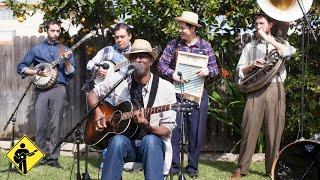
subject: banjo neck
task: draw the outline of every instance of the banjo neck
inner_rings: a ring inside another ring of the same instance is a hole
[[[72,52],[76,49],[76,48],[82,44],[85,40],[95,35],[96,33],[97,32],[93,30],[75,44],[68,50]],[[63,55],[62,55],[59,57],[51,63],[49,63],[53,66],[51,67],[54,67],[60,63],[63,58]]]

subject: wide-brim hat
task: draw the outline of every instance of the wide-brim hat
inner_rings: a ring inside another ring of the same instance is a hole
[[[158,52],[154,50],[153,49],[150,43],[147,41],[143,39],[136,39],[132,45],[130,50],[129,52],[124,54],[124,55],[128,60],[130,56],[130,54],[139,53],[145,52],[150,54],[153,58],[153,61],[157,59],[158,55]]]
[[[198,14],[188,11],[183,11],[182,15],[178,17],[173,18],[176,20],[174,21],[181,22],[185,22],[185,23],[193,25],[197,27],[202,27],[202,25],[198,24],[199,17]]]

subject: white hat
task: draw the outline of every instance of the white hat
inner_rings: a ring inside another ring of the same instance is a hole
[[[151,44],[147,41],[143,39],[136,39],[132,45],[132,46],[129,52],[124,54],[124,55],[128,60],[130,56],[130,54],[145,52],[149,53],[153,58],[153,61],[154,59],[155,61],[158,56],[158,52],[153,50]]]
[[[202,25],[198,24],[198,22],[199,16],[195,13],[188,11],[183,11],[182,15],[179,17],[175,17],[175,19],[174,17],[175,21],[180,22],[185,22],[185,23],[193,25],[197,27],[202,27]]]

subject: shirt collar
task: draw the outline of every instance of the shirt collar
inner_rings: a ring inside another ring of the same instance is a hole
[[[62,44],[58,41],[53,44],[50,44],[48,40],[49,39],[45,39],[45,41],[44,42],[49,45],[60,46]]]
[[[129,43],[129,45],[124,49],[123,50],[119,49],[117,45],[114,45],[114,49],[118,52],[122,54],[129,52],[131,48],[131,43]]]
[[[180,38],[180,43],[184,45],[185,46],[193,46],[200,47],[200,43],[199,38],[197,35],[196,39],[193,40],[193,44],[189,45],[187,45],[186,41],[181,39]]]

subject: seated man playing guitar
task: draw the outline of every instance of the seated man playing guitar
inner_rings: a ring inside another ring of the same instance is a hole
[[[170,141],[172,129],[176,126],[175,120],[176,114],[173,110],[165,111],[162,110],[158,111],[150,107],[169,105],[176,103],[175,90],[171,83],[156,76],[150,72],[150,67],[156,59],[158,55],[152,48],[148,41],[140,39],[136,39],[132,46],[131,50],[124,55],[130,60],[131,64],[134,68],[134,73],[125,80],[108,96],[112,98],[115,105],[119,105],[124,103],[132,105],[134,109],[131,114],[133,118],[127,122],[138,127],[131,136],[128,132],[115,133],[107,142],[107,152],[105,156],[102,174],[102,179],[121,179],[122,170],[125,162],[136,161],[141,161],[143,165],[145,179],[159,180],[163,180],[165,174],[167,174],[170,168],[172,156],[172,149]],[[95,86],[88,96],[88,103],[90,107],[94,107],[109,91],[118,80],[125,76],[125,72],[119,71]],[[95,125],[94,133],[105,132],[106,129],[111,129],[114,124],[112,121],[114,117],[106,116],[107,112],[99,105],[93,113]],[[121,117],[128,113],[120,113]],[[148,108],[152,109],[150,112]]]

